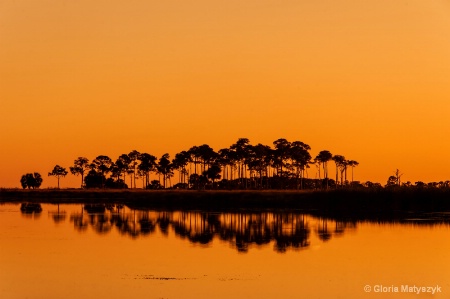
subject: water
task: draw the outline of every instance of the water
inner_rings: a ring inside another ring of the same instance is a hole
[[[40,213],[32,207],[21,211],[21,204],[2,204],[0,208],[0,299],[25,298],[417,298],[450,298],[450,227],[448,222],[425,219],[410,219],[402,223],[347,222],[324,219],[297,213],[220,213],[137,211],[115,206],[54,205],[42,204]],[[404,286],[429,287],[428,291],[436,293],[415,294]]]

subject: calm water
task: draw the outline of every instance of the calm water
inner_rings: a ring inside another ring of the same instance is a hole
[[[445,223],[432,224],[424,219],[401,223],[340,222],[294,213],[221,213],[134,211],[126,207],[41,204],[41,212],[32,208],[21,211],[21,204],[2,204],[0,208],[0,299],[23,298],[450,298],[450,226]],[[416,294],[414,287],[431,287],[425,291],[436,292]]]

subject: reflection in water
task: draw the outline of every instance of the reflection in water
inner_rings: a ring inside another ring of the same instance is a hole
[[[143,236],[148,236],[156,232],[157,227],[163,235],[168,236],[172,230],[175,235],[192,243],[200,245],[208,245],[216,238],[229,243],[240,252],[247,252],[252,245],[261,246],[273,242],[275,251],[284,252],[289,249],[298,250],[310,246],[310,227],[307,215],[296,213],[224,213],[202,212],[176,212],[137,210],[129,210],[120,205],[83,205],[80,212],[71,214],[70,221],[74,223],[74,228],[81,233],[90,227],[98,234],[107,234],[114,228],[122,235],[137,238]],[[333,234],[338,235],[343,234],[347,227],[354,227],[355,223],[337,222],[325,219],[320,219],[319,226],[315,231],[321,240],[326,241],[330,239]],[[328,225],[335,227],[334,232],[328,231]]]
[[[42,208],[40,204],[38,203],[22,203],[20,208],[21,212],[25,214],[40,213],[42,210]]]
[[[53,220],[56,224],[62,222],[66,219],[66,212],[64,210],[60,210],[60,206],[61,205],[57,204],[57,210],[55,211],[49,211],[49,215],[51,215],[53,219]]]
[[[311,231],[313,231],[319,240],[326,242],[335,237],[342,236],[345,232],[356,229],[356,221],[333,220],[329,218],[291,212],[263,212],[259,213],[253,212],[236,213],[224,212],[206,212],[202,211],[192,212],[183,211],[177,212],[141,210],[130,209],[119,204],[87,204],[80,207],[80,212],[71,212],[70,219],[76,231],[84,233],[90,226],[97,234],[106,234],[115,229],[122,235],[134,238],[153,235],[158,230],[164,236],[168,236],[171,231],[180,239],[186,239],[193,244],[208,245],[215,239],[229,242],[233,248],[240,252],[247,252],[252,245],[261,246],[272,243],[276,252],[283,252],[308,248],[310,244]],[[435,214],[430,216],[427,222],[417,218],[391,221],[412,223],[412,225],[430,225],[442,223],[448,223],[447,215]],[[22,214],[28,217],[39,216],[42,210],[41,205],[32,203],[22,203],[21,208]],[[56,224],[66,220],[66,212],[60,209],[58,204],[56,211],[49,212]]]
[[[22,203],[20,209],[23,216],[29,218],[34,218],[36,219],[40,217],[42,211],[42,207],[41,206],[39,203]]]

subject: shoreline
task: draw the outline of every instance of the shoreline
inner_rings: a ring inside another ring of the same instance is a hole
[[[383,214],[417,212],[445,212],[450,211],[450,188],[438,189],[416,189],[400,188],[398,189],[343,189],[321,190],[234,190],[230,191],[218,190],[206,190],[202,191],[188,190],[97,189],[93,190],[75,189],[43,189],[33,190],[11,189],[0,189],[0,203],[5,202],[67,203],[119,203],[141,208],[154,208],[172,210],[185,210],[189,209],[208,210],[228,210],[255,209],[270,210],[274,209],[303,210],[318,210],[328,213],[378,213]]]

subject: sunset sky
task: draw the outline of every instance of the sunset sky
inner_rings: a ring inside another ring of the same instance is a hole
[[[167,152],[173,157],[178,152],[206,142],[216,150],[229,146],[242,136],[254,143],[272,144],[278,138],[303,141],[311,146],[313,156],[323,149],[358,161],[361,165],[355,169],[355,180],[385,183],[397,168],[404,174],[403,181],[438,181],[450,179],[450,2],[446,0],[322,0],[314,1],[236,0],[122,1],[0,0],[0,187],[20,187],[21,174],[40,171],[44,178],[43,188],[56,186],[56,179],[46,175],[57,164],[69,168],[76,157],[85,156],[92,160],[100,154],[109,156],[114,160],[121,154],[136,150],[159,156]],[[69,174],[61,183],[61,187],[78,187],[80,179]]]

